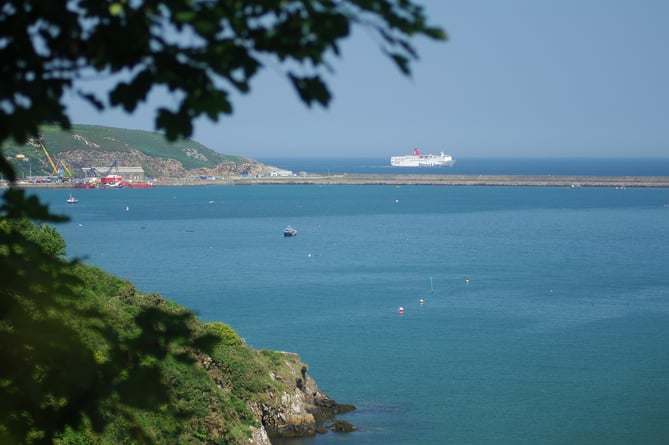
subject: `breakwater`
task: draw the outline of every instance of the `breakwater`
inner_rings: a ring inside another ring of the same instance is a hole
[[[602,176],[554,175],[457,175],[379,174],[332,174],[328,175],[306,174],[307,175],[287,176],[237,177],[204,181],[196,178],[172,178],[154,181],[155,186],[196,186],[219,185],[265,185],[312,184],[323,185],[327,184],[356,185],[432,185],[455,186],[526,186],[549,187],[656,187],[660,188],[669,187],[669,176]],[[74,188],[74,183],[18,183],[17,187],[34,188]]]
[[[429,185],[462,186],[549,186],[572,187],[669,187],[669,176],[575,176],[531,175],[454,175],[366,174],[336,174],[332,175],[312,175],[279,177],[239,178],[232,182],[238,184],[338,184],[361,185]]]

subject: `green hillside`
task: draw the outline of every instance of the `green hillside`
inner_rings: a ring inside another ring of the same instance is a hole
[[[45,126],[40,129],[43,142],[54,162],[67,157],[68,152],[80,150],[99,154],[140,152],[149,157],[160,159],[172,159],[181,163],[185,169],[213,168],[222,163],[240,164],[249,160],[241,157],[222,154],[191,140],[183,140],[171,143],[160,133],[92,125],[73,125],[72,131],[64,131],[56,126]],[[31,175],[37,176],[50,174],[52,170],[42,149],[37,141],[31,141],[23,145],[9,143],[3,148],[3,152],[14,166],[19,177]],[[87,167],[74,165],[69,167]]]
[[[277,407],[275,400],[285,393],[296,391],[296,375],[306,379],[306,368],[296,355],[249,348],[231,327],[221,322],[203,322],[184,308],[157,295],[141,293],[130,283],[88,265],[64,261],[65,242],[52,226],[31,224],[28,220],[4,219],[0,220],[0,265],[8,274],[0,292],[3,317],[0,327],[0,348],[5,364],[0,370],[0,443],[77,445],[110,444],[248,444],[252,429],[262,425],[250,408],[254,406]],[[13,250],[18,242],[23,248]]]

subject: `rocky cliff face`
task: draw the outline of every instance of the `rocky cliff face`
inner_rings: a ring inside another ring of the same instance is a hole
[[[285,365],[288,372],[272,373],[272,379],[280,379],[289,390],[279,394],[275,393],[269,394],[270,403],[257,403],[251,406],[252,410],[260,420],[269,437],[279,437],[286,438],[312,436],[318,433],[324,433],[329,430],[346,431],[354,431],[354,426],[341,421],[333,423],[336,415],[356,409],[351,405],[342,405],[329,398],[327,394],[320,391],[315,381],[307,372],[307,367],[300,360],[298,354],[284,353],[285,357]]]
[[[141,166],[148,176],[175,178],[200,175],[231,176],[245,175],[254,176],[264,176],[275,168],[267,166],[251,159],[243,158],[243,162],[237,163],[230,161],[221,162],[215,168],[203,168],[188,170],[178,161],[173,159],[152,157],[137,150],[132,150],[123,152],[109,151],[98,151],[79,149],[62,152],[59,157],[72,169],[91,167],[111,166],[114,162],[118,166],[130,167]]]
[[[307,372],[307,367],[296,353],[282,352],[283,359],[281,365],[269,371],[272,380],[279,381],[285,390],[265,394],[256,401],[248,402],[248,407],[255,417],[259,426],[251,428],[252,436],[249,440],[249,445],[271,445],[272,438],[288,438],[307,437],[327,433],[328,431],[351,432],[355,430],[354,426],[344,421],[335,421],[336,415],[354,410],[355,406],[339,404],[319,389],[316,382]],[[201,355],[198,361],[201,366],[206,369],[209,375],[222,389],[226,390],[226,384],[217,375],[220,365],[207,355]],[[216,416],[213,415],[209,433],[216,437]]]

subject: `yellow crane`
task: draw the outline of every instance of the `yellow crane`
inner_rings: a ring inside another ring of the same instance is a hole
[[[52,175],[57,175],[61,177],[69,178],[73,176],[70,170],[67,166],[62,160],[57,163],[52,159],[47,150],[43,142],[42,138],[40,138],[39,143],[49,163],[52,168]],[[62,174],[60,169],[58,168],[58,164],[62,166]]]

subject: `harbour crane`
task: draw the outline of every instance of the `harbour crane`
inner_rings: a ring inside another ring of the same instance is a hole
[[[52,169],[52,175],[57,175],[58,177],[62,177],[71,178],[72,176],[71,170],[67,166],[62,160],[57,163],[52,159],[45,146],[43,142],[43,138],[39,138],[39,143]],[[61,168],[58,167],[61,166]]]
[[[109,167],[105,173],[101,173],[102,178],[103,177],[108,176],[112,173],[113,170],[116,175],[118,173],[117,166],[117,161],[113,161],[113,162]]]

